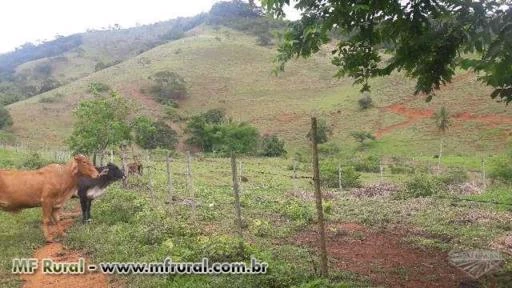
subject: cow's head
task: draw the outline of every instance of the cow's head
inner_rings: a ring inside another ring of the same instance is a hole
[[[83,155],[79,154],[74,156],[72,167],[72,171],[73,175],[84,176],[86,176],[92,178],[96,178],[100,175],[99,174],[95,167],[89,159]]]
[[[108,163],[106,167],[103,168],[103,171],[101,171],[101,175],[107,175],[105,176],[109,178],[108,179],[115,181],[125,178],[125,174],[123,172],[119,167],[112,163]]]

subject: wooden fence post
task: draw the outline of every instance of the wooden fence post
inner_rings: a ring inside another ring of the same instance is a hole
[[[294,156],[293,163],[293,180],[294,192],[298,191],[297,178],[296,169],[297,171],[297,161],[295,157]]]
[[[342,177],[341,166],[339,163],[338,168],[338,187],[340,191],[343,191],[342,184]]]
[[[380,171],[380,182],[382,185],[383,181],[383,174],[384,168],[382,163],[382,159],[380,159],[379,167]]]
[[[195,221],[196,215],[196,206],[195,193],[192,180],[191,158],[191,156],[190,151],[186,151],[187,159],[187,173],[186,171],[187,177],[187,187],[190,197],[191,197],[192,215]]]
[[[172,204],[174,197],[173,198],[174,190],[172,178],[171,164],[172,160],[170,156],[170,153],[168,153],[166,159],[167,180],[168,188],[168,199],[169,205],[173,205]]]
[[[242,219],[241,214],[240,196],[239,185],[239,178],[237,174],[237,169],[235,153],[231,151],[231,162],[232,174],[233,188],[235,212],[235,220],[237,232],[240,242],[240,250],[242,253],[243,245]]]
[[[482,179],[484,191],[485,191],[486,187],[486,178],[485,163],[485,159],[482,158],[481,164],[482,166]]]
[[[239,188],[241,194],[242,192],[242,181],[243,169],[242,162],[243,161],[239,160],[239,178],[238,176],[239,182]]]
[[[150,153],[149,150],[146,158],[147,160],[146,168],[147,166],[146,172],[148,179],[148,183],[150,194],[150,196],[152,200],[153,205],[157,204],[156,203],[155,195],[154,190],[153,184],[151,176],[151,162]]]
[[[123,187],[125,188],[127,187],[128,171],[126,160],[126,145],[122,144],[121,147],[121,155],[122,167],[126,177],[123,180]]]
[[[326,245],[326,240],[324,219],[323,210],[322,197],[320,184],[319,161],[318,157],[317,136],[317,121],[316,117],[312,117],[311,130],[312,139],[313,161],[313,170],[314,174],[313,176],[315,187],[316,208],[317,210],[318,222],[320,238],[320,270],[321,276],[326,277],[328,276],[328,261]]]

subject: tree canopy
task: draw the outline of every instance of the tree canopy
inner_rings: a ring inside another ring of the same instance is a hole
[[[76,121],[75,121],[72,134],[68,140],[68,144],[74,152],[87,153],[94,153],[102,151],[111,146],[119,145],[122,141],[130,139],[130,127],[127,120],[131,107],[127,100],[114,91],[110,95],[106,96],[96,95],[94,98],[80,102],[79,106],[73,112]]]
[[[332,0],[299,0],[294,6],[303,13],[301,19],[295,22],[285,34],[278,50],[276,61],[278,65],[276,72],[284,69],[285,63],[295,57],[308,57],[315,53],[334,36],[338,38],[336,45],[332,52],[333,58],[332,63],[338,67],[337,77],[348,76],[355,78],[355,84],[362,84],[362,91],[368,91],[370,87],[368,80],[373,77],[388,75],[394,71],[405,71],[407,76],[417,79],[415,92],[428,94],[427,101],[431,100],[435,90],[452,79],[457,66],[481,72],[479,79],[496,90],[490,96],[509,103],[512,98],[512,1],[420,0],[411,1],[399,0],[348,0],[344,1]],[[291,0],[262,0],[263,7],[271,14],[279,17],[284,15],[283,7],[290,4]],[[383,60],[382,51],[392,54],[391,59]],[[474,53],[479,54],[475,60]]]

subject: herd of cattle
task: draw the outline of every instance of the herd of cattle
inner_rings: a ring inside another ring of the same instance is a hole
[[[90,212],[92,201],[102,195],[110,184],[125,177],[125,173],[115,165],[111,163],[103,167],[95,167],[89,159],[82,155],[76,155],[67,164],[51,164],[37,170],[24,171],[20,170],[0,170],[0,209],[9,212],[17,212],[22,209],[37,207],[42,207],[42,228],[44,236],[47,242],[53,242],[55,236],[48,232],[51,225],[55,225],[59,221],[65,202],[74,197],[80,198],[83,223],[89,221],[91,217]],[[138,163],[132,163],[127,166],[128,174],[137,174],[142,175],[142,165]]]

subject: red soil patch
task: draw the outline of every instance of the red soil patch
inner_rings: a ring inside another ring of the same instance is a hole
[[[427,118],[431,118],[435,113],[430,109],[426,109],[410,108],[401,103],[397,103],[381,108],[381,111],[390,112],[407,117],[405,121],[382,128],[377,130],[375,134],[376,138],[381,138],[385,134],[392,132],[394,130],[408,127],[421,120]],[[478,115],[467,112],[463,112],[452,115],[452,119],[463,121],[475,121],[494,127],[501,124],[512,124],[512,116],[500,115]]]
[[[403,104],[395,104],[382,108],[383,112],[384,111],[390,112],[408,117],[405,121],[396,124],[380,129],[375,133],[376,138],[381,138],[382,135],[390,132],[394,130],[404,128],[412,125],[422,119],[428,117],[432,117],[433,111],[429,109],[418,109],[405,107]]]
[[[446,253],[433,250],[428,250],[413,248],[402,240],[411,233],[397,229],[390,231],[372,231],[365,227],[357,224],[349,223],[347,224],[334,224],[329,226],[327,230],[328,236],[327,248],[331,261],[331,267],[343,271],[350,271],[369,278],[372,284],[381,285],[388,287],[408,287],[412,288],[427,287],[438,287],[447,288],[458,287],[459,283],[468,280],[467,276],[461,271],[449,264]],[[312,247],[316,247],[319,235],[315,231],[309,230],[301,233],[294,238],[294,242]]]
[[[68,250],[59,243],[49,243],[36,251],[33,257],[39,259],[39,268],[36,273],[22,275],[21,278],[24,282],[23,288],[43,288],[47,287],[58,288],[66,288],[70,287],[83,288],[96,287],[100,288],[104,287],[108,287],[108,281],[106,275],[99,273],[91,273],[87,272],[81,275],[61,274],[54,275],[48,274],[43,274],[41,268],[41,259],[52,259],[57,262],[77,262],[81,258],[86,258],[77,251],[72,251]],[[73,225],[75,219],[66,219],[58,222],[49,232],[55,235],[59,235]],[[75,216],[76,212],[66,216]],[[88,263],[87,259],[86,260],[86,267]]]

